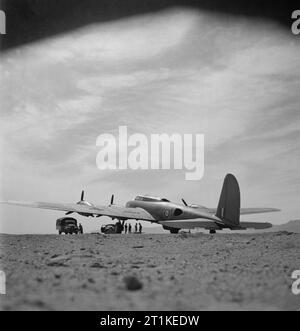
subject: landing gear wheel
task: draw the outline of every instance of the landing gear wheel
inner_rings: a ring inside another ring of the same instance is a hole
[[[216,234],[216,230],[210,230],[209,233],[212,234]]]
[[[163,229],[169,231],[170,231],[171,234],[179,234],[177,233],[181,230],[179,228],[175,228],[163,225]]]
[[[121,223],[119,222],[118,221],[115,225],[115,231],[117,234],[121,234],[123,230],[123,227]]]

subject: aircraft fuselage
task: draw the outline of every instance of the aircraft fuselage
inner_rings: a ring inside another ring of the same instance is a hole
[[[174,220],[202,219],[206,219],[211,220],[217,222],[223,222],[219,218],[209,213],[207,209],[203,208],[196,208],[173,203],[172,202],[160,201],[150,202],[152,201],[139,201],[134,200],[127,202],[126,207],[131,208],[135,208],[137,207],[142,208],[153,216],[157,222],[164,222]]]

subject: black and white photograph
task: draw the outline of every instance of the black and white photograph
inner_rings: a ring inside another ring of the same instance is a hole
[[[121,328],[179,326],[201,326],[200,311],[300,311],[300,4],[294,1],[240,0],[1,0],[0,5],[0,311],[91,311],[100,313],[95,323],[100,327],[117,326]]]

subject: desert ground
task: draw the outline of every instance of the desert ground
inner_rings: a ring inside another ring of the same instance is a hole
[[[198,310],[300,310],[300,296],[293,295],[291,291],[292,280],[291,275],[293,271],[300,269],[300,234],[285,232],[258,234],[221,234],[211,235],[202,233],[192,234],[150,234],[110,235],[96,234],[72,235],[0,235],[0,269],[6,272],[6,295],[0,295],[0,310]]]

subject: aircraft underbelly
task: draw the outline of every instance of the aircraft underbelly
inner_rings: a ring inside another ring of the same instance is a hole
[[[210,229],[214,229],[216,230],[221,228],[215,223],[215,222],[207,220],[208,221],[200,221],[196,219],[194,220],[181,220],[159,221],[158,223],[165,226],[183,229],[190,229],[199,228]]]

